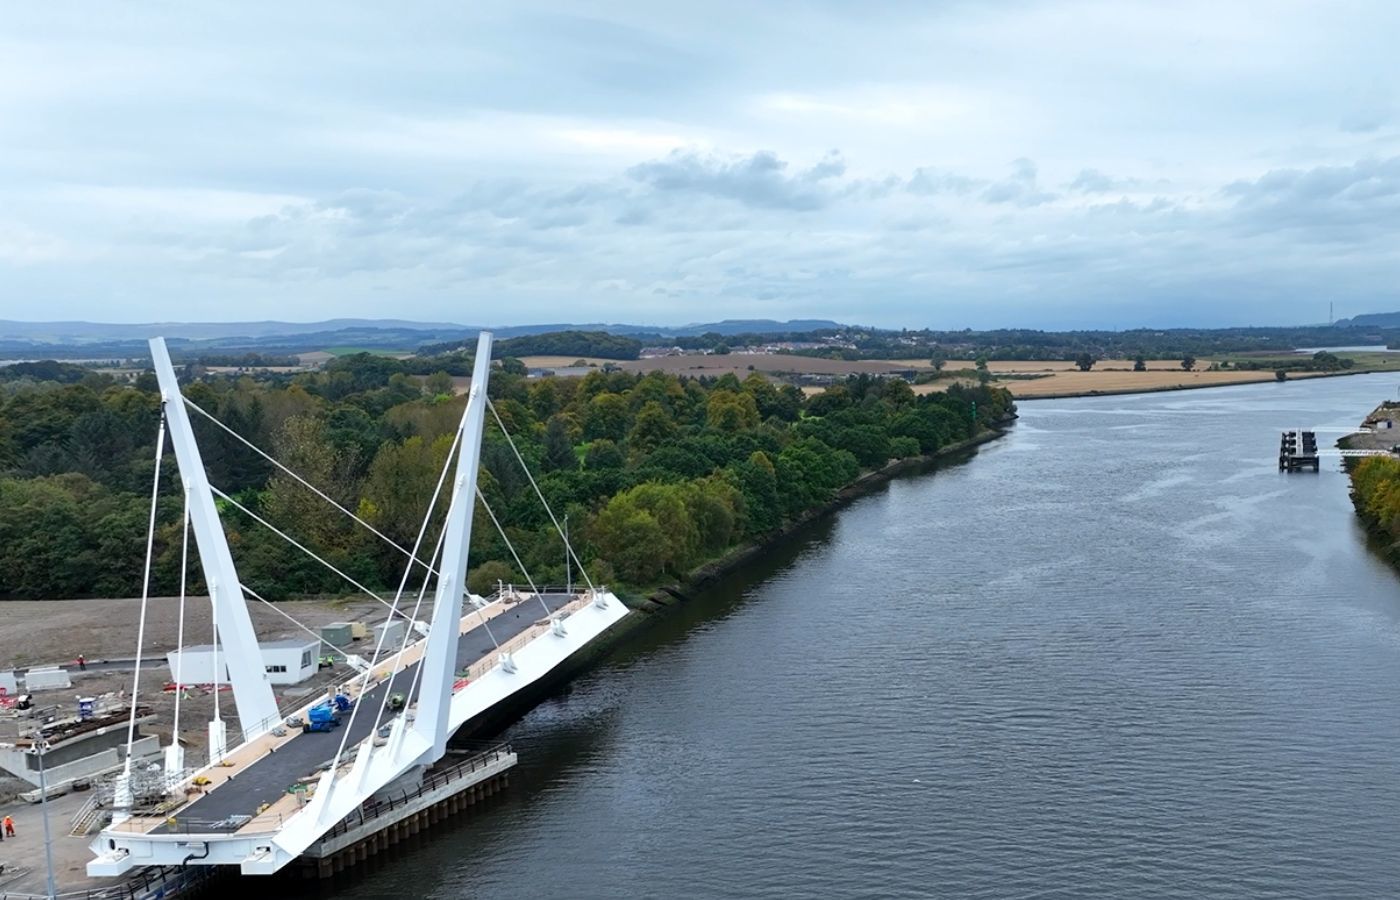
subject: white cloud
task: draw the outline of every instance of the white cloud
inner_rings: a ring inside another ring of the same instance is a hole
[[[331,4],[258,4],[233,12],[136,6],[98,21],[79,10],[34,4],[11,11],[0,50],[0,306],[7,316],[163,318],[388,314],[479,321],[575,318],[679,322],[713,316],[819,315],[893,325],[1088,324],[1311,320],[1319,284],[1340,301],[1400,306],[1395,171],[1400,145],[1394,90],[1400,71],[1389,37],[1400,30],[1400,6],[1375,0],[1320,5],[1294,0],[1189,0],[1166,7],[1098,0],[1025,0],[1012,4],[592,4],[486,1],[459,7],[380,9]]]

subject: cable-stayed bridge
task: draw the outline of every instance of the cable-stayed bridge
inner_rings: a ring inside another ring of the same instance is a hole
[[[475,504],[479,500],[504,539],[505,532],[476,486],[486,412],[496,415],[487,396],[492,340],[487,332],[479,338],[467,403],[449,457],[412,549],[396,546],[405,556],[405,573],[391,602],[378,596],[289,535],[209,484],[189,414],[210,415],[183,397],[163,339],[151,340],[152,357],[163,400],[163,418],[157,447],[146,577],[147,591],[162,454],[168,430],[184,489],[186,548],[192,532],[212,604],[216,635],[216,673],[226,666],[241,729],[234,741],[219,714],[208,724],[210,757],[206,765],[187,769],[177,733],[165,753],[165,791],[158,797],[138,796],[130,760],[116,787],[113,822],[93,840],[89,875],[116,876],[145,865],[235,865],[245,874],[274,874],[386,792],[416,785],[428,768],[443,758],[453,733],[542,679],[622,619],[627,610],[612,593],[587,581],[584,590],[557,592],[504,588],[491,600],[466,591],[467,556]],[[216,496],[241,510],[387,606],[391,615],[412,623],[396,646],[385,646],[390,629],[384,628],[369,659],[348,658],[355,670],[326,697],[317,697],[293,709],[279,709],[267,677],[246,603],[264,601],[241,583],[219,517]],[[450,498],[435,552],[425,558],[420,553],[437,501],[450,484]],[[276,460],[270,462],[387,542],[392,541]],[[146,605],[144,597],[133,680],[133,711],[140,688]],[[331,713],[341,724],[323,729],[308,727]],[[571,563],[579,563],[562,528],[558,530]],[[416,592],[407,587],[415,577],[422,580]],[[503,421],[494,418],[509,442]]]

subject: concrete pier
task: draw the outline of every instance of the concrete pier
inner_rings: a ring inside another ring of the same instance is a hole
[[[1284,431],[1281,436],[1281,440],[1278,466],[1280,471],[1295,472],[1310,468],[1314,472],[1320,471],[1320,464],[1315,433],[1311,431]]]
[[[509,745],[503,744],[460,761],[430,770],[419,788],[394,795],[369,805],[337,825],[300,857],[297,869],[304,879],[329,878],[371,858],[404,840],[414,836],[488,798],[508,785],[509,771],[517,763],[517,757]]]

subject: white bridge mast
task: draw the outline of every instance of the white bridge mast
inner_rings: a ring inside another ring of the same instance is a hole
[[[140,814],[103,831],[91,846],[96,856],[86,867],[90,876],[117,877],[139,866],[237,865],[244,875],[271,874],[326,841],[338,822],[367,826],[364,818],[349,820],[386,787],[442,758],[451,733],[543,678],[627,616],[627,608],[605,589],[539,598],[553,624],[513,614],[505,622],[512,652],[476,647],[468,659],[458,660],[461,629],[487,629],[487,614],[463,621],[463,600],[491,365],[492,335],[484,333],[479,337],[469,395],[457,429],[458,445],[429,634],[413,646],[424,650],[418,662],[415,714],[392,715],[386,735],[379,717],[356,728],[355,713],[384,709],[387,676],[399,662],[376,661],[355,704],[330,764],[307,762],[325,759],[335,739],[311,745],[311,754],[276,749],[322,738],[291,727],[280,734],[266,734],[279,721],[247,609],[166,348],[158,338],[151,347],[165,402],[168,425],[189,499],[190,519],[213,600],[244,732],[259,736],[231,752],[236,773],[219,771],[205,791],[168,812]],[[316,778],[315,787],[294,798],[283,793],[282,785]],[[473,677],[457,687],[457,669],[471,662]],[[489,611],[499,616],[512,602],[500,596]],[[413,802],[438,803],[436,786]],[[296,712],[309,717],[315,698]],[[200,772],[217,773],[213,764]]]
[[[228,668],[240,725],[246,740],[262,735],[279,723],[276,701],[266,673],[256,635],[214,500],[173,366],[162,337],[149,340],[154,368],[161,392],[167,424],[189,506],[191,524],[212,603],[221,651],[215,661],[222,657]]]
[[[442,557],[435,589],[434,607],[422,665],[414,730],[431,743],[432,749],[421,758],[422,763],[433,763],[444,755],[449,734],[449,711],[456,674],[457,651],[481,447],[493,337],[491,333],[482,331],[479,336],[466,408],[459,424],[459,453],[446,521]]]

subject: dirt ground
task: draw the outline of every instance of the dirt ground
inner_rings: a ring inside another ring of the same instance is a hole
[[[132,659],[135,655],[141,601],[137,598],[28,601],[0,601],[0,671],[42,664],[71,664],[80,652],[91,662],[107,659]],[[373,599],[341,601],[297,601],[278,603],[276,607],[314,631],[329,623],[371,617],[378,621],[387,611]],[[148,606],[144,654],[162,657],[177,646],[179,598],[152,598]],[[308,636],[291,622],[261,603],[250,603],[250,613],[260,640]],[[212,639],[211,607],[207,597],[189,597],[186,604],[186,644],[210,643]]]
[[[133,686],[133,667],[102,668],[104,661],[134,659],[140,606],[139,599],[104,599],[0,602],[0,670],[23,669],[36,664],[60,664],[68,668],[73,685],[68,689],[34,692],[36,706],[56,706],[76,714],[76,697],[128,696]],[[174,678],[164,660],[167,652],[177,647],[179,599],[153,597],[148,607],[144,658],[161,660],[161,665],[142,667],[139,702],[151,707],[157,721],[143,728],[143,733],[159,735],[167,744],[173,724],[175,693],[163,690]],[[386,610],[372,599],[343,601],[287,601],[276,606],[314,631],[331,622],[359,620],[372,624],[383,619]],[[187,689],[181,701],[181,734],[193,759],[203,752],[208,740],[204,724],[213,716],[216,695],[208,686]],[[256,633],[263,640],[310,636],[266,606],[254,603],[249,606]],[[186,607],[186,645],[206,644],[212,641],[211,607],[206,597],[190,597]],[[279,706],[288,705],[349,674],[350,670],[341,664],[300,685],[274,686]],[[220,715],[227,720],[232,734],[237,725],[232,695],[226,684],[219,694]],[[4,739],[25,722],[0,719],[0,741]],[[73,661],[81,652],[91,666],[87,672],[79,671]]]
[[[1400,444],[1400,406],[1390,406],[1383,404],[1365,418],[1362,424],[1370,429],[1357,432],[1347,436],[1348,446],[1353,449],[1382,450],[1390,451],[1394,447]]]
[[[44,896],[46,875],[44,861],[43,823],[40,806],[17,802],[0,804],[0,815],[11,815],[15,823],[16,835],[0,844],[0,862],[5,868],[0,877],[0,897],[12,892]],[[93,855],[86,845],[92,838],[70,837],[71,820],[90,795],[83,793],[71,793],[51,800],[48,805],[56,883],[60,892],[84,889],[94,889],[118,883],[122,879],[88,879],[83,868]]]

